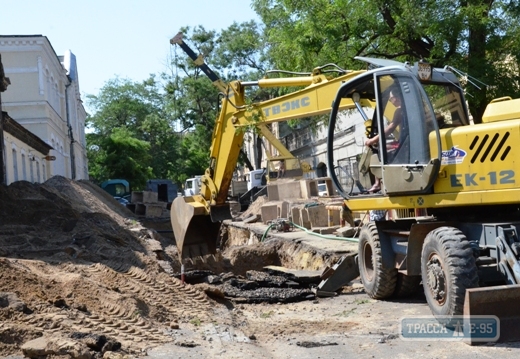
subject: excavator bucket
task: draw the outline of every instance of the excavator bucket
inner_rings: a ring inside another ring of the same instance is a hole
[[[190,197],[177,197],[173,202],[171,208],[171,223],[179,254],[180,259],[197,257],[216,253],[216,245],[220,228],[220,221],[224,219],[231,218],[229,205],[224,206],[212,207],[210,216],[201,202],[197,201],[197,195]]]
[[[464,307],[464,316],[470,320],[472,316],[492,315],[498,317],[500,324],[500,335],[498,341],[503,342],[517,341],[520,340],[520,285],[515,284],[467,289],[466,292]]]

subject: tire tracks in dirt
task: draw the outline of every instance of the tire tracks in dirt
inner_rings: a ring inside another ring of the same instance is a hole
[[[93,290],[90,294],[97,297],[98,306],[92,306],[82,310],[64,305],[39,305],[33,308],[33,314],[25,315],[21,313],[10,319],[14,321],[20,320],[27,325],[44,334],[51,334],[81,332],[90,332],[106,336],[121,342],[128,350],[134,351],[172,341],[179,322],[183,323],[212,321],[214,317],[214,306],[207,298],[205,293],[164,273],[149,272],[138,267],[121,265],[115,261],[104,264],[97,263],[87,266],[80,266],[70,263],[59,266],[58,271],[39,266],[40,271],[48,271],[49,278],[58,278],[65,273],[81,280],[78,285],[96,283],[91,289],[101,286],[104,290]],[[31,270],[32,265],[28,265],[25,270]]]

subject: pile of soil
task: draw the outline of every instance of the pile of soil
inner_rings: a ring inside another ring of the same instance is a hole
[[[0,187],[0,357],[20,353],[24,344],[33,339],[80,338],[96,333],[120,344],[101,348],[92,357],[101,356],[103,351],[116,348],[124,352],[139,354],[149,347],[172,340],[172,331],[191,321],[210,321],[214,307],[203,292],[172,277],[168,272],[180,270],[176,249],[172,242],[143,227],[133,214],[99,187],[87,181],[72,181],[56,175],[41,185],[22,181]],[[50,351],[44,355],[57,355],[64,354]]]
[[[207,269],[216,274],[233,272],[238,286],[221,287],[207,284],[183,284],[179,278],[181,269],[174,241],[144,226],[144,219],[137,217],[102,189],[88,181],[73,181],[56,175],[41,185],[22,181],[0,187],[0,357],[22,354],[32,358],[99,358],[111,351],[138,356],[146,355],[148,349],[173,342],[181,346],[191,344],[184,341],[187,331],[195,333],[206,325],[223,331],[243,326],[226,298],[236,302],[291,302],[313,298],[308,289],[296,288],[290,283],[281,288],[257,285],[248,275],[249,270],[261,271],[265,265],[283,265],[290,262],[292,256],[279,253],[295,253],[299,248],[282,248],[297,245],[280,241],[228,248],[202,261],[185,261],[186,269]],[[261,198],[253,205],[250,212],[258,212],[265,198]],[[260,336],[263,327],[251,326],[250,330]],[[294,327],[301,328],[300,321]],[[293,326],[287,322],[286,329]]]
[[[259,196],[254,202],[250,204],[247,210],[241,214],[242,219],[243,218],[247,218],[253,215],[261,215],[261,208],[264,204],[268,202],[267,196]]]

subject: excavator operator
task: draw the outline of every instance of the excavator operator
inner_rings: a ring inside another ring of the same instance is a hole
[[[384,129],[385,139],[392,134],[399,128],[400,132],[400,140],[403,141],[408,140],[404,135],[405,131],[404,129],[406,121],[403,121],[404,117],[402,106],[402,99],[400,91],[395,87],[389,92],[388,102],[392,104],[395,108],[392,120]],[[381,189],[381,179],[376,176],[373,186],[367,191],[370,193],[378,193]],[[377,146],[379,142],[379,134],[376,135],[366,140],[365,145],[369,147]],[[392,147],[388,148],[389,157],[394,158],[399,148],[400,144],[394,143]]]

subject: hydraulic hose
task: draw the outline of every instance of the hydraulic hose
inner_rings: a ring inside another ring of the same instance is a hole
[[[263,242],[269,231],[275,224],[276,223],[271,223],[266,230],[262,236],[261,240],[259,241],[262,242]]]
[[[317,236],[321,238],[328,239],[343,241],[358,242],[359,242],[359,238],[345,237],[340,237],[329,235],[325,235],[313,232],[304,227],[297,225],[292,222],[288,222],[290,223],[297,228],[298,228],[304,231],[309,234]]]
[[[313,232],[304,227],[298,225],[290,221],[287,222],[291,224],[291,225],[306,232],[307,233],[321,238],[334,240],[345,241],[355,242],[359,242],[359,238],[344,237],[340,237],[329,235],[325,235]],[[265,231],[261,238],[260,243],[264,241],[269,231],[275,224],[276,223],[271,223]]]

